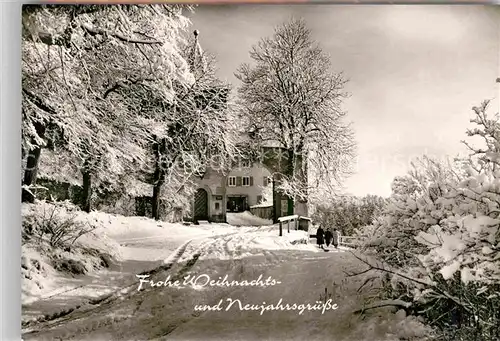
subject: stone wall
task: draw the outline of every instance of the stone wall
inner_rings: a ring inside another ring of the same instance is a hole
[[[42,200],[47,200],[62,201],[69,200],[74,203],[79,203],[81,200],[82,190],[81,186],[71,184],[67,182],[59,182],[55,180],[48,179],[42,178],[38,178],[36,182],[36,186],[44,188],[34,190],[37,199]]]
[[[57,201],[63,201],[68,200],[77,205],[81,204],[83,190],[81,186],[55,180],[43,178],[38,178],[36,184],[37,186],[45,188],[35,189],[36,198],[40,200]],[[94,190],[91,200],[92,200],[92,209],[101,210],[108,213],[119,214],[127,216],[137,215],[135,198],[116,192],[110,192],[97,194]]]

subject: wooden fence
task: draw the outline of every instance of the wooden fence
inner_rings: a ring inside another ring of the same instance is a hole
[[[296,215],[292,215],[290,216],[280,217],[278,218],[279,226],[279,236],[282,236],[283,232],[283,228],[286,228],[288,233],[290,233],[290,230],[302,230],[307,232],[309,229],[309,225],[311,221],[311,218]]]
[[[270,220],[274,219],[273,218],[273,207],[272,205],[270,206],[256,206],[250,207],[250,212],[254,215],[263,219]]]
[[[286,227],[287,229],[288,234],[292,228],[292,230],[297,230],[298,228],[298,220],[299,216],[297,215],[293,215],[291,216],[287,216],[278,218],[279,224],[279,236],[283,236],[283,228]]]
[[[358,245],[357,241],[359,241],[359,238],[354,236],[340,236],[339,242],[339,246],[340,245],[351,248],[356,248],[359,246]],[[316,235],[311,233],[310,238],[316,238]]]
[[[357,237],[349,236],[340,236],[339,244],[345,246],[353,248],[357,247],[357,243],[356,242],[358,238]]]

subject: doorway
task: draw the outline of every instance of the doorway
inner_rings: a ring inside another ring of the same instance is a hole
[[[239,212],[243,212],[248,209],[247,200],[248,199],[244,196],[233,196],[227,198],[227,212],[231,212],[234,213]]]
[[[208,194],[206,190],[204,189],[198,189],[198,190],[195,195],[194,212],[194,220],[195,222],[199,220],[208,220]]]

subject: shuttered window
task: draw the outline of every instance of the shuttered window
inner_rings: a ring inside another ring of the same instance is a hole
[[[242,178],[242,185],[245,186],[250,186],[250,177],[246,176],[245,176],[243,177]]]
[[[242,185],[245,186],[253,186],[253,177],[249,176],[245,176],[243,177],[242,178]]]

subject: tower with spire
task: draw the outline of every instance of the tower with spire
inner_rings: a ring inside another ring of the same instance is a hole
[[[229,88],[225,85],[213,78],[213,82],[210,81],[211,74],[209,77],[204,77],[208,71],[208,64],[203,50],[200,44],[199,39],[200,32],[195,29],[193,33],[194,37],[191,46],[188,47],[188,51],[187,60],[189,64],[190,70],[194,75],[197,80],[205,78],[204,82],[212,85],[203,89],[201,93],[195,95],[195,100],[199,109],[207,108],[205,107],[210,104],[211,109],[220,109],[225,105],[228,99],[229,92]]]
[[[199,42],[199,31],[195,29],[193,33],[194,37],[193,42],[190,48],[188,56],[188,61],[190,70],[197,78],[207,71],[207,65],[203,50]]]

